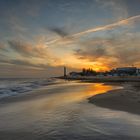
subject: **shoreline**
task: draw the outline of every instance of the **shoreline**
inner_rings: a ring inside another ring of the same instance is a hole
[[[71,90],[75,91],[76,90],[80,91],[87,86],[89,85],[87,84],[86,86],[86,83],[82,83],[76,82],[76,84],[73,84],[73,82],[60,82],[62,83],[52,84],[48,85],[50,86],[45,86],[35,90],[31,91],[25,93],[20,95],[20,94],[15,96],[11,96],[3,98],[0,99],[0,106],[5,105],[7,105],[11,103],[17,103],[29,101],[36,100],[44,98],[46,98],[46,96],[52,95],[56,93],[58,93],[58,94],[62,92],[62,93],[66,91],[67,92],[71,91]],[[81,85],[83,84],[84,86]]]
[[[111,82],[117,83],[122,82],[140,82],[140,76],[112,76],[114,77],[110,76],[106,76],[102,77],[96,76],[82,76],[76,77],[66,76],[68,77],[60,76],[62,77],[57,77],[55,78],[61,79],[73,81],[74,79],[74,81],[78,81],[80,80],[84,82],[96,82],[94,83],[98,82],[96,83],[102,82],[100,83],[108,82],[106,83]]]
[[[96,95],[89,98],[88,97],[89,103],[90,103],[94,104],[100,107],[116,110],[120,111],[124,111],[126,112],[140,115],[140,83],[136,82],[138,83],[120,83],[119,85],[123,87],[122,89],[112,90],[105,93]],[[114,85],[114,84],[115,83],[111,84]]]
[[[103,85],[108,85],[124,87],[121,89],[117,89],[111,90],[107,92],[99,94],[93,96],[88,98],[89,103],[95,104],[96,105],[100,107],[123,111],[135,114],[140,114],[140,83],[138,82],[101,82],[105,84]],[[47,90],[47,95],[52,94],[53,90],[52,92],[53,87],[56,91],[57,89],[54,88],[55,85],[57,86],[57,84],[53,84],[51,86],[39,89],[35,91],[28,92],[28,94],[23,94],[18,96],[14,96],[2,99],[0,99],[0,105],[8,104],[10,103],[26,101],[34,99],[38,99],[46,96],[46,89],[49,88],[51,88]],[[75,80],[77,84],[78,83],[100,83],[100,82],[85,81]],[[61,88],[61,91],[63,91],[63,85],[64,87],[68,84],[67,83],[59,83],[58,85],[59,88],[59,84],[60,84]],[[69,83],[68,86],[70,87]],[[80,84],[79,86],[81,86]],[[73,89],[73,86],[72,87]],[[82,90],[82,87],[81,88]]]

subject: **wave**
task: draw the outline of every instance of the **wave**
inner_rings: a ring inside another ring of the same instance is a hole
[[[56,84],[54,83],[60,82],[54,78],[46,79],[18,79],[14,78],[16,79],[0,79],[0,99],[3,98],[11,96],[16,96],[23,93],[35,90],[41,87],[46,86],[52,84]]]

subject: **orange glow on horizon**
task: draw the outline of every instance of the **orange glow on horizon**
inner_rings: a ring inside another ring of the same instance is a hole
[[[93,62],[87,59],[79,59],[75,56],[71,54],[65,54],[62,58],[58,59],[61,61],[58,61],[53,65],[57,66],[61,66],[59,65],[64,66],[65,64],[65,66],[76,69],[83,69],[83,68],[87,69],[91,68],[91,69],[99,72],[100,71],[107,71],[111,69],[111,68],[108,67],[106,63],[105,65],[103,62],[107,62],[108,61],[104,58],[99,59],[101,60],[93,61]]]

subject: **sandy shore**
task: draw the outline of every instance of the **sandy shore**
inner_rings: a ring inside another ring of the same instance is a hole
[[[0,140],[63,140],[94,140],[92,139],[101,140],[140,140],[140,134],[139,132],[140,128],[140,116],[123,112],[112,110],[107,109],[93,105],[87,102],[87,99],[92,96],[97,94],[104,93],[113,89],[116,89],[116,87],[110,84],[106,85],[99,83],[81,83],[67,82],[63,84],[52,85],[33,91],[29,93],[11,97],[0,100]],[[134,87],[124,84],[130,91],[131,87],[133,92],[133,88]]]
[[[89,97],[89,102],[101,107],[113,109],[123,111],[130,112],[128,113],[140,114],[140,83],[123,83],[119,85],[123,87],[123,89],[113,90],[103,94],[96,95],[90,98]],[[118,83],[117,84],[118,86]]]

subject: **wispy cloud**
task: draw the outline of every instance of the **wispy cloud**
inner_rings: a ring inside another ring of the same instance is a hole
[[[135,16],[122,20],[115,23],[110,24],[103,26],[99,26],[101,27],[94,28],[81,32],[75,34],[72,36],[77,36],[75,37],[80,36],[81,36],[85,34],[96,32],[100,31],[109,30],[113,29],[119,26],[124,26],[129,24],[136,20],[140,19],[140,15],[136,15],[138,16]]]
[[[112,30],[116,28],[121,26],[125,26],[130,24],[138,20],[140,20],[140,15],[135,15],[137,16],[130,17],[123,20],[118,21],[114,23],[109,24],[104,26],[101,26],[94,28],[89,29],[78,33],[76,33],[72,35],[68,35],[65,37],[60,39],[56,39],[45,43],[49,45],[50,44],[56,43],[60,41],[62,41],[67,38],[69,37],[71,39],[78,38],[84,35],[91,33],[93,33],[101,31]]]
[[[66,29],[54,27],[51,27],[49,28],[48,29],[53,32],[62,37],[65,37],[69,35],[65,30]]]
[[[83,60],[87,60],[90,62],[98,62],[109,68],[120,66],[127,66],[134,65],[139,66],[139,62],[140,58],[139,53],[140,55],[140,50],[139,43],[140,45],[139,35],[131,35],[134,37],[130,37],[129,34],[125,33],[123,34],[122,32],[122,34],[117,36],[114,38],[110,38],[106,39],[102,38],[97,38],[83,42],[83,46],[79,49],[75,50],[75,57],[82,61]]]
[[[21,65],[29,67],[33,67],[37,69],[45,69],[50,66],[57,66],[61,64],[60,60],[55,57],[55,55],[50,52],[47,47],[44,41],[40,41],[35,43],[35,44],[22,41],[18,40],[10,40],[7,42],[7,46],[1,45],[0,46],[0,51],[2,54],[0,53],[0,63],[4,63],[17,65]]]

